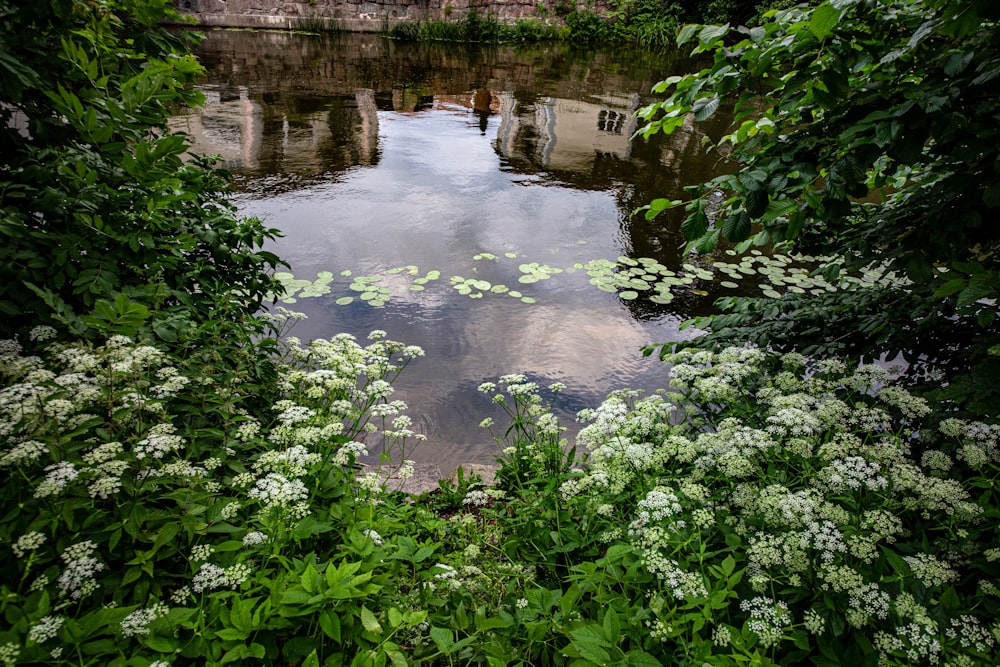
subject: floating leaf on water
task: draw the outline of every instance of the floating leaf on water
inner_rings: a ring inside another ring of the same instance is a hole
[[[483,298],[483,293],[481,292],[470,293],[470,298],[476,298],[474,299]]]
[[[505,258],[513,259],[517,258],[517,254],[513,252],[508,252],[504,253]]]
[[[629,290],[619,293],[619,298],[626,300],[635,300],[639,296],[637,292]]]
[[[418,284],[414,284],[409,286],[409,290],[412,291],[424,291],[425,289],[426,288],[422,285]]]
[[[426,277],[425,275],[426,280],[436,280],[440,278],[441,272],[437,270],[432,270],[427,272]]]
[[[626,256],[619,256],[617,259],[618,263],[623,264],[629,266],[635,266],[639,263],[636,260]]]
[[[518,270],[523,273],[533,273],[539,266],[537,262],[531,263],[523,263],[519,265]]]
[[[346,277],[352,276],[352,272],[349,268],[345,270],[341,271],[340,275]]]
[[[693,272],[697,270],[697,267],[690,263],[684,263],[681,267],[688,271]]]
[[[755,269],[747,265],[739,265],[738,270],[742,273],[748,275],[752,275],[758,273]]]
[[[802,288],[794,285],[788,288],[789,291],[798,294],[804,294],[805,292],[806,291]]]
[[[327,271],[322,271],[317,274],[318,279],[317,282],[331,282],[334,278],[334,273]]]
[[[699,279],[709,281],[714,278],[714,274],[709,271],[703,269],[699,269],[695,274]]]
[[[615,286],[606,284],[599,284],[597,289],[610,293],[617,293],[618,290]]]
[[[394,275],[405,272],[406,271],[405,267],[397,267],[395,268],[391,268],[385,272],[389,275]]]
[[[524,303],[528,304],[532,304],[536,303],[536,299],[529,297],[521,297],[520,300]]]
[[[287,272],[276,272],[272,275],[276,280],[283,281],[294,279],[294,274]]]
[[[667,293],[659,294],[649,297],[649,300],[655,303],[662,304],[669,304],[673,299],[673,295]]]
[[[348,288],[354,291],[364,292],[368,290],[368,286],[363,283],[352,283]]]
[[[376,298],[379,295],[375,292],[367,291],[360,294],[359,298],[364,301],[369,301]]]
[[[512,290],[508,292],[509,296],[516,298],[520,298],[522,297],[522,293],[518,291],[514,290]]]
[[[767,297],[776,299],[781,297],[780,293],[774,290],[769,288],[764,288],[766,289],[762,289],[762,294]]]
[[[723,281],[719,283],[720,286],[732,289],[738,288],[740,286],[736,283],[731,281]]]
[[[758,256],[762,256],[762,252],[756,249],[751,249],[750,252],[753,255]]]
[[[289,304],[293,304],[297,302],[296,298],[289,296],[284,297],[280,300],[284,303]]]
[[[734,250],[730,249],[726,249],[728,250],[725,250],[725,253],[730,256],[736,256],[738,253]]]
[[[490,291],[498,294],[507,292],[508,288],[504,285],[493,285]]]
[[[470,280],[469,284],[477,289],[484,291],[487,291],[491,289],[492,285],[490,282],[483,280]]]
[[[650,284],[643,280],[636,278],[629,281],[629,286],[637,290],[646,290],[650,288]]]
[[[529,284],[537,282],[540,279],[534,275],[523,275],[518,278],[519,283]]]
[[[336,304],[341,306],[350,304],[354,301],[353,297],[348,296],[339,298],[335,301]]]
[[[454,289],[458,291],[459,293],[464,294],[468,294],[472,291],[470,287],[464,283],[454,285]]]

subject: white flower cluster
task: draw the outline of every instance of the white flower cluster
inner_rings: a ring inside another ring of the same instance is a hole
[[[125,617],[120,623],[120,629],[124,637],[132,637],[150,634],[150,624],[158,618],[165,616],[168,612],[168,608],[165,604],[157,603],[147,608],[140,608],[135,610]]]
[[[45,468],[46,476],[39,484],[36,488],[34,496],[37,498],[43,498],[59,494],[67,485],[79,476],[79,469],[71,462],[62,461],[58,463],[50,465]]]
[[[264,477],[258,478],[248,493],[249,497],[260,500],[265,509],[278,508],[289,508],[302,501],[307,500],[309,493],[305,485],[300,479],[291,479],[278,473],[269,473]]]
[[[242,544],[245,546],[253,546],[267,543],[268,537],[265,533],[258,531],[250,531],[242,539]]]
[[[792,618],[787,606],[783,601],[776,601],[767,597],[760,596],[747,600],[742,600],[740,604],[740,610],[750,613],[747,626],[758,638],[762,647],[766,649],[778,644],[782,638],[785,628],[791,624]]]
[[[55,637],[65,622],[65,617],[49,615],[42,618],[34,625],[30,629],[28,633],[28,641],[33,643],[40,644]]]
[[[301,445],[296,445],[283,450],[268,450],[261,454],[252,467],[258,474],[268,472],[282,473],[292,477],[298,477],[306,475],[310,468],[319,462],[321,458],[319,454],[313,452]]]
[[[366,445],[360,442],[350,441],[342,445],[334,455],[332,459],[333,464],[343,466],[349,465],[352,461],[369,455]]]
[[[152,427],[144,438],[136,444],[133,451],[136,459],[141,460],[148,456],[161,461],[167,454],[184,448],[184,441],[182,437],[176,434],[176,429],[172,424],[162,423]]]
[[[32,552],[46,542],[46,536],[42,533],[38,531],[31,531],[20,536],[11,546],[12,550],[17,558],[22,558],[28,553]]]
[[[98,585],[95,576],[104,569],[104,564],[93,555],[97,547],[92,541],[87,540],[68,547],[60,556],[66,564],[57,581],[60,592],[63,596],[75,600],[79,600],[97,589]]]

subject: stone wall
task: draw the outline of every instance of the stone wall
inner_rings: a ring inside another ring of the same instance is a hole
[[[607,12],[609,0],[176,0],[175,5],[203,26],[282,29],[294,29],[314,25],[318,21],[328,22],[337,27],[356,32],[370,32],[383,30],[400,22],[457,19],[474,10],[482,16],[490,15],[509,24],[523,18],[533,18],[560,23],[559,16],[575,5],[592,11]]]

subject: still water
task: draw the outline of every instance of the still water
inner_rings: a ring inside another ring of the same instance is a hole
[[[451,45],[401,44],[371,34],[328,37],[265,32],[209,31],[198,52],[209,74],[203,85],[206,107],[173,119],[172,126],[191,134],[195,152],[220,155],[235,179],[238,210],[284,231],[273,249],[288,263],[295,278],[324,283],[327,294],[298,299],[288,306],[309,316],[291,332],[304,340],[348,332],[362,340],[372,328],[427,352],[405,372],[394,397],[407,401],[417,430],[428,436],[411,458],[449,470],[462,463],[493,462],[498,449],[478,423],[496,409],[476,387],[505,373],[523,373],[541,384],[565,383],[554,405],[572,434],[575,411],[597,405],[610,390],[627,387],[651,390],[665,385],[665,368],[640,354],[643,344],[685,337],[678,323],[709,308],[714,292],[683,290],[667,305],[598,290],[578,265],[600,259],[647,256],[671,268],[682,264],[677,220],[666,217],[649,222],[629,214],[655,197],[679,197],[683,185],[707,178],[719,165],[701,149],[701,137],[692,128],[657,141],[628,140],[636,127],[635,110],[654,99],[647,93],[658,80],[694,67],[684,58],[631,52],[576,51],[560,45],[477,48]]]

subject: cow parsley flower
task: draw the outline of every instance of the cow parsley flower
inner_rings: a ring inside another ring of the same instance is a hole
[[[79,471],[73,463],[63,461],[58,463],[50,465],[45,468],[46,476],[39,484],[36,488],[34,496],[37,498],[42,498],[54,495],[58,495],[68,484],[79,476]]]
[[[30,629],[28,633],[28,641],[40,644],[55,637],[65,621],[65,617],[49,615],[42,618],[34,625]]]
[[[269,473],[265,477],[257,479],[253,488],[249,489],[248,496],[260,500],[266,509],[277,507],[289,507],[308,498],[308,489],[302,481],[297,479],[291,479],[278,473]]]
[[[91,541],[87,540],[70,546],[61,554],[61,558],[67,564],[57,580],[61,595],[78,600],[97,589],[97,585],[95,575],[104,570],[104,564],[92,555],[97,546]]]
[[[763,648],[767,649],[780,643],[786,626],[791,625],[792,617],[787,606],[783,601],[776,601],[767,597],[760,596],[747,600],[741,601],[740,608],[750,616],[747,626],[758,638]]]
[[[33,551],[42,545],[46,540],[46,536],[42,533],[38,531],[31,531],[20,536],[11,546],[12,550],[17,558],[22,558],[26,554]]]
[[[267,543],[268,536],[264,533],[259,531],[251,531],[244,536],[241,543],[245,546],[252,546]]]

